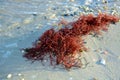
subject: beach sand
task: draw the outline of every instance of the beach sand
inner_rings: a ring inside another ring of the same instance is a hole
[[[23,55],[19,49],[27,45],[28,46],[30,45],[34,36],[26,38],[24,38],[20,43],[19,41],[17,42],[16,39],[10,39],[10,41],[15,42],[19,43],[19,47],[15,47],[10,49],[10,51],[12,54],[7,58],[3,60],[5,62],[2,64],[0,64],[0,76],[2,80],[17,80],[21,79],[21,77],[25,79],[26,80],[95,80],[92,78],[96,78],[98,80],[118,80],[120,79],[120,75],[119,73],[120,69],[119,64],[120,66],[120,56],[119,52],[120,40],[120,30],[120,23],[119,23],[115,25],[110,25],[109,31],[102,34],[102,37],[98,38],[93,37],[91,36],[87,36],[86,39],[87,44],[86,45],[89,49],[89,51],[82,54],[84,55],[81,56],[85,57],[85,58],[89,64],[88,63],[87,67],[78,69],[72,69],[69,71],[66,70],[58,67],[54,68],[54,67],[47,64],[47,62],[45,66],[43,66],[40,62],[36,62],[32,64],[31,63],[30,61],[25,61],[25,59],[21,56]],[[106,62],[104,66],[104,64],[100,64],[99,61],[99,60],[104,59]],[[11,79],[6,79],[6,78],[8,74],[12,74],[13,75]],[[107,51],[107,53],[102,53],[105,51]],[[21,76],[17,75],[19,74],[23,75]],[[6,50],[5,54],[7,52],[7,48]],[[30,40],[29,42],[27,41]],[[5,47],[5,44],[4,45]]]
[[[38,27],[39,25],[39,21],[37,20],[41,17],[40,16],[36,18],[34,22],[31,23],[30,21],[32,19],[24,21],[23,23],[21,22],[20,26],[23,26],[21,31],[16,31],[16,33],[14,32],[15,28],[13,31],[9,31],[13,34],[10,35],[7,31],[4,33],[4,32],[1,31],[0,40],[0,80],[120,80],[120,73],[119,75],[120,69],[120,51],[119,53],[120,47],[120,22],[114,25],[110,25],[108,32],[104,32],[98,37],[94,37],[91,35],[86,36],[85,38],[86,44],[85,44],[89,51],[82,53],[83,62],[84,66],[81,68],[73,68],[68,71],[65,69],[59,66],[51,66],[48,62],[44,61],[45,65],[42,65],[42,63],[38,61],[33,63],[30,62],[32,61],[26,61],[26,59],[22,57],[24,53],[23,53],[21,49],[31,47],[33,42],[35,42],[36,39],[45,31],[50,28],[49,26],[45,26],[41,27],[37,30],[35,28],[31,27],[29,29],[29,26],[35,23]],[[14,26],[19,26],[19,23],[15,23],[17,24],[11,25]],[[32,17],[28,16],[27,19]],[[45,20],[45,22],[43,21],[45,24],[46,22]],[[25,32],[24,33],[24,34],[21,33]],[[7,34],[8,35],[4,34],[7,33]],[[30,25],[27,24],[29,24],[30,22]],[[26,28],[27,26],[27,30]]]

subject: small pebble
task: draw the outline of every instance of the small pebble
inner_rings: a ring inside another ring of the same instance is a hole
[[[33,16],[37,16],[37,14],[32,14]]]
[[[25,51],[23,50],[20,51],[23,53],[25,53]]]
[[[74,0],[69,0],[72,2],[74,2]]]
[[[36,29],[40,29],[42,26],[42,24],[38,24],[36,27]]]
[[[106,0],[102,0],[102,3],[105,3]]]
[[[100,10],[98,10],[98,13],[102,13],[102,11]]]
[[[44,62],[47,62],[47,60],[44,60]]]
[[[22,76],[21,72],[20,74],[19,72],[18,76]]]
[[[56,17],[56,14],[53,14],[48,18],[52,19]]]
[[[103,59],[102,58],[99,62],[100,64],[105,65],[106,63],[107,62]]]
[[[41,28],[38,26],[34,28],[39,29]]]
[[[62,16],[69,16],[69,14],[65,13],[67,14],[63,14]]]
[[[28,24],[32,22],[34,20],[31,18],[26,18],[23,22],[24,24]]]
[[[8,74],[7,77],[8,79],[12,78],[12,74]]]
[[[74,16],[74,14],[70,14],[70,16]]]
[[[85,0],[85,5],[90,5],[93,1],[94,0]]]
[[[111,14],[113,15],[117,13],[115,10],[114,11],[113,9]]]
[[[90,9],[87,7],[85,7],[85,11],[88,11]]]
[[[103,9],[106,10],[109,8],[107,6],[103,6]]]
[[[104,3],[108,3],[106,0]]]
[[[93,58],[93,61],[96,62],[96,59]]]
[[[103,54],[108,54],[108,51],[104,51]]]
[[[25,80],[23,77],[21,80]]]

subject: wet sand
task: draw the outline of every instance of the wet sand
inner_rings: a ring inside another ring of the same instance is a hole
[[[33,42],[45,31],[51,28],[50,26],[52,22],[50,21],[53,21],[49,19],[45,20],[42,20],[41,16],[34,14],[27,14],[21,15],[10,13],[13,16],[7,16],[8,12],[4,15],[7,17],[3,16],[2,12],[0,12],[1,13],[0,17],[2,26],[6,26],[4,27],[0,27],[0,75],[0,80],[120,80],[120,73],[119,75],[120,67],[120,55],[119,51],[120,43],[120,22],[115,25],[110,25],[108,32],[103,32],[103,34],[102,35],[98,37],[94,37],[90,35],[86,36],[85,40],[87,44],[85,44],[88,49],[88,52],[86,52],[82,53],[82,57],[87,61],[83,61],[84,65],[85,64],[87,63],[86,67],[80,68],[70,69],[72,70],[68,71],[64,69],[59,66],[54,67],[50,66],[48,62],[44,61],[45,65],[42,65],[41,62],[37,62],[30,64],[32,63],[21,56],[24,54],[21,50],[23,48],[31,47]],[[11,20],[17,16],[20,17],[15,20]],[[8,17],[9,18],[8,22],[1,19],[5,18],[6,21]],[[71,17],[67,18],[65,18],[69,20]],[[59,20],[54,21],[58,23]],[[50,23],[46,25],[46,22]],[[5,22],[5,23],[2,24],[2,22]]]

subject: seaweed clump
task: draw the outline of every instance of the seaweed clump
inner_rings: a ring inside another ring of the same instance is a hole
[[[98,34],[98,35],[101,34],[101,31],[107,31],[108,29],[109,24],[114,24],[119,21],[120,18],[119,18],[116,16],[111,15],[103,13],[100,13],[96,16],[95,16],[92,14],[86,15],[82,15],[82,16],[77,19],[79,20],[69,23],[73,26],[72,30],[75,36],[76,35],[81,35],[81,36],[93,33]]]
[[[72,35],[71,31],[67,28],[64,29],[59,30],[61,31],[55,32],[55,30],[53,29],[47,30],[36,42],[34,47],[25,49],[26,53],[24,56],[25,57],[28,59],[35,61],[36,60],[42,60],[40,61],[44,60],[45,56],[49,55],[49,57],[51,65],[53,65],[54,61],[57,62],[54,64],[58,65],[59,64],[63,64],[65,68],[71,68],[73,66],[77,66],[81,67],[78,64],[76,57],[75,59],[75,54],[76,56],[78,52],[80,56],[80,53],[79,52],[86,49],[83,44],[83,41],[81,37],[76,37]],[[56,61],[55,59],[56,57]]]
[[[50,60],[50,64],[53,65],[57,65],[62,64],[66,69],[70,69],[72,67],[81,67],[82,65],[82,64],[79,59],[79,58],[81,55],[82,51],[86,51],[87,50],[83,42],[85,41],[82,38],[82,36],[87,35],[93,33],[95,33],[100,34],[101,30],[106,31],[108,30],[108,26],[110,23],[114,24],[119,21],[119,18],[115,16],[106,14],[103,14],[101,13],[97,15],[99,16],[95,16],[91,14],[87,15],[80,16],[78,20],[71,22],[67,24],[65,24],[65,28],[59,29],[61,30],[56,31],[52,28],[43,33],[43,35],[37,40],[32,48],[27,48],[23,50],[25,50],[25,54],[23,56],[29,60],[36,61],[42,61],[44,60],[46,56],[48,56]],[[70,25],[73,27],[69,28],[69,26]],[[54,63],[56,64],[53,64]]]

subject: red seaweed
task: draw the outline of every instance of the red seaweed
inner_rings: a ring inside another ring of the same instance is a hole
[[[74,34],[77,35],[86,35],[92,33],[98,33],[96,34],[102,33],[99,31],[103,31],[101,30],[106,31],[108,30],[108,25],[111,24],[109,23],[114,24],[119,21],[120,18],[119,18],[115,16],[103,13],[99,13],[98,16],[94,16],[93,14],[85,15],[81,16],[78,20],[70,23],[73,27],[72,29]]]
[[[63,24],[65,23],[65,28],[63,28],[57,31],[56,32],[53,28],[48,30],[44,32],[42,36],[37,40],[32,48],[27,48],[23,50],[25,50],[25,54],[23,56],[29,60],[36,61],[38,60],[43,61],[45,57],[45,56],[49,56],[51,66],[54,62],[57,63],[53,65],[59,65],[59,64],[63,65],[66,69],[70,69],[72,67],[81,67],[82,63],[80,61],[77,57],[78,57],[77,55],[81,56],[81,52],[84,51],[86,51],[86,47],[84,45],[83,41],[82,36],[87,35],[91,33],[95,33],[99,34],[102,30],[106,31],[108,29],[108,25],[111,23],[114,24],[119,21],[119,18],[115,16],[106,14],[103,14],[101,13],[97,15],[99,16],[95,16],[91,14],[87,15],[80,16],[78,20],[68,23],[66,23],[68,21],[63,20],[61,24]],[[70,25],[73,27],[69,28],[69,26]]]

